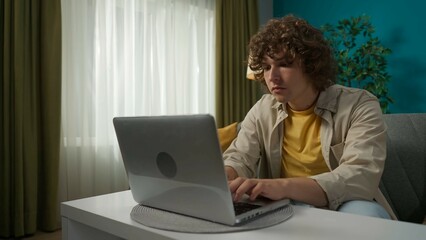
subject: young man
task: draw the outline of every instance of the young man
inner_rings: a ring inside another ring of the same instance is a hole
[[[296,202],[340,211],[385,218],[395,217],[378,187],[383,170],[386,153],[386,130],[378,100],[371,94],[365,90],[349,88],[334,84],[336,68],[331,48],[324,39],[322,33],[302,19],[290,15],[280,19],[270,20],[266,26],[251,39],[249,46],[250,57],[249,66],[255,73],[256,79],[265,85],[269,91],[252,108],[243,121],[238,135],[224,154],[225,166],[230,188],[236,202],[246,193],[253,199],[260,196],[275,199],[289,198]]]

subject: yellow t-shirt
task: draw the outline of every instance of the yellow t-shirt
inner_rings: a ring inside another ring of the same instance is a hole
[[[284,122],[284,135],[282,148],[282,164],[281,177],[304,177],[316,175],[321,173],[328,172],[329,170],[324,160],[321,149],[320,130],[321,122],[321,118],[314,113],[314,105],[309,109],[302,111],[296,111],[287,106],[288,116]]]

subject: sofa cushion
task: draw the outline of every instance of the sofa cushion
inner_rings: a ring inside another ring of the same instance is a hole
[[[380,188],[395,212],[399,220],[420,223],[424,222],[426,211],[426,113],[418,114],[387,114],[383,116],[388,127],[387,136],[387,157],[381,183]]]
[[[216,131],[218,131],[218,137],[222,152],[224,152],[230,145],[232,141],[236,138],[238,129],[238,123],[236,122],[221,128],[220,128]]]

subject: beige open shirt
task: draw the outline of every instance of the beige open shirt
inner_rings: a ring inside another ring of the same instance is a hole
[[[374,199],[386,209],[394,220],[396,217],[387,201],[378,188],[384,167],[386,156],[386,128],[379,103],[375,96],[364,90],[333,85],[320,93],[314,112],[322,118],[321,128],[320,132],[323,156],[330,172],[312,176],[324,190],[328,199],[330,209],[335,210],[346,201],[359,199],[370,200]],[[225,165],[233,167],[239,175],[250,178],[254,177],[265,178],[279,178],[281,173],[282,147],[284,126],[283,121],[287,116],[286,107],[269,94],[265,94],[252,108],[243,121],[237,137],[224,153]]]

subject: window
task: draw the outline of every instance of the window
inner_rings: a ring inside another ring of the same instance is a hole
[[[201,113],[209,113],[214,115],[214,41],[215,37],[214,0],[62,0],[62,120],[61,183],[62,199],[71,199],[127,189],[127,182],[111,119],[118,116],[155,115]]]

